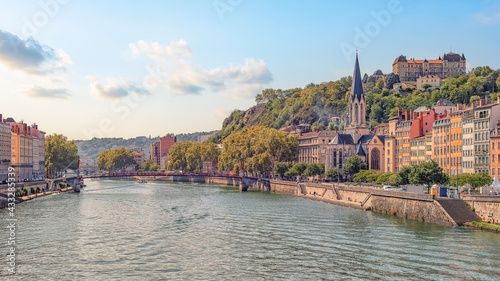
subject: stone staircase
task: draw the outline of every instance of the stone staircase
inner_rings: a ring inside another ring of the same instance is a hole
[[[472,211],[468,205],[462,200],[453,199],[445,198],[438,198],[436,200],[456,223],[459,227],[465,224],[463,223],[474,221],[479,221],[481,220],[476,213]]]

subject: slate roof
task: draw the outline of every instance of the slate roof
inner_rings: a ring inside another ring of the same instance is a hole
[[[360,101],[364,96],[364,94],[362,84],[362,80],[359,65],[358,59],[358,55],[356,54],[355,68],[354,69],[352,80],[351,92],[350,97],[351,97],[351,101],[353,101],[357,98]]]
[[[358,142],[360,144],[366,144],[375,136],[373,135],[362,135]]]
[[[365,154],[364,150],[361,145],[359,145],[357,153],[358,156],[366,156],[366,152]]]
[[[338,135],[334,137],[331,143],[334,144],[354,144],[352,136],[349,134],[338,134]]]

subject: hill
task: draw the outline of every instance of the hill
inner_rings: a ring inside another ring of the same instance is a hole
[[[78,148],[78,152],[81,159],[86,159],[96,161],[100,153],[105,150],[113,148],[124,147],[131,149],[139,148],[143,150],[146,158],[149,158],[150,150],[150,146],[156,142],[158,142],[160,137],[149,138],[144,136],[128,139],[120,138],[94,138],[90,140],[76,140],[74,141]],[[199,136],[212,135],[218,131],[212,131],[210,132],[200,132],[185,134],[181,134],[177,135],[177,141],[198,141]]]
[[[296,88],[287,90],[275,89],[266,89],[255,97],[256,105],[244,111],[235,109],[224,121],[221,130],[210,139],[218,143],[232,132],[249,126],[260,125],[278,129],[284,128],[288,126],[299,126],[307,131],[343,128],[348,104],[348,98],[353,77],[345,77],[335,81],[322,83],[318,85],[312,83],[303,88]],[[421,91],[414,88],[408,88],[397,90],[392,90],[392,84],[399,82],[399,75],[391,73],[387,75],[385,79],[365,74],[363,78],[363,87],[367,101],[367,116],[372,127],[387,121],[391,117],[396,116],[397,108],[414,109],[423,106],[430,107],[440,99],[446,99],[454,103],[468,103],[472,100],[489,95],[493,101],[499,96],[497,92],[500,87],[500,70],[494,70],[486,66],[476,68],[467,75],[452,77],[443,80],[441,87],[432,91]],[[339,117],[340,123],[332,122],[332,117]]]

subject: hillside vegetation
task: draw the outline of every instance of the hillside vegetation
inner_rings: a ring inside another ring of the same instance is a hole
[[[303,88],[297,88],[285,90],[277,89],[266,89],[255,97],[256,105],[245,111],[235,110],[224,120],[221,130],[211,138],[211,141],[220,142],[232,132],[247,127],[258,125],[278,129],[293,125],[306,125],[310,131],[339,128],[343,129],[343,124],[337,125],[331,122],[331,117],[339,117],[345,121],[352,77],[345,77],[335,81],[322,83],[318,85],[312,83]],[[375,126],[386,121],[397,114],[397,108],[415,109],[421,106],[431,107],[437,101],[442,98],[447,99],[454,103],[467,103],[490,94],[493,101],[497,99],[500,86],[499,70],[494,71],[489,66],[476,68],[467,75],[448,78],[444,80],[440,88],[433,91],[420,91],[413,88],[408,88],[400,90],[390,90],[393,84],[399,82],[398,74],[388,74],[386,79],[365,75],[363,79],[363,86],[367,101],[367,116],[371,125]]]
[[[94,138],[90,140],[76,140],[74,141],[78,148],[78,153],[81,159],[88,159],[96,161],[102,151],[110,149],[123,147],[131,149],[139,148],[143,150],[146,158],[149,158],[150,150],[151,145],[159,141],[160,137],[149,138],[144,136],[128,139],[120,138]],[[209,132],[198,132],[186,134],[177,134],[177,141],[198,141],[198,137],[204,135],[212,135],[218,131],[213,131]]]

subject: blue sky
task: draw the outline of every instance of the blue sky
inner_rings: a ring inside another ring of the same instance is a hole
[[[133,137],[141,135],[160,135],[220,129],[223,119],[234,109],[246,109],[253,105],[255,95],[265,88],[289,88],[302,87],[311,82],[318,83],[335,80],[352,74],[355,49],[359,50],[361,71],[371,73],[378,69],[389,74],[394,59],[402,53],[409,57],[434,59],[451,50],[466,56],[469,69],[476,66],[488,65],[496,69],[500,68],[498,49],[500,38],[500,1],[298,1],[220,0],[146,1],[95,1],[65,0],[7,1],[0,1],[0,113],[28,123],[36,123],[48,133],[61,133],[72,139],[86,139],[94,137]]]

